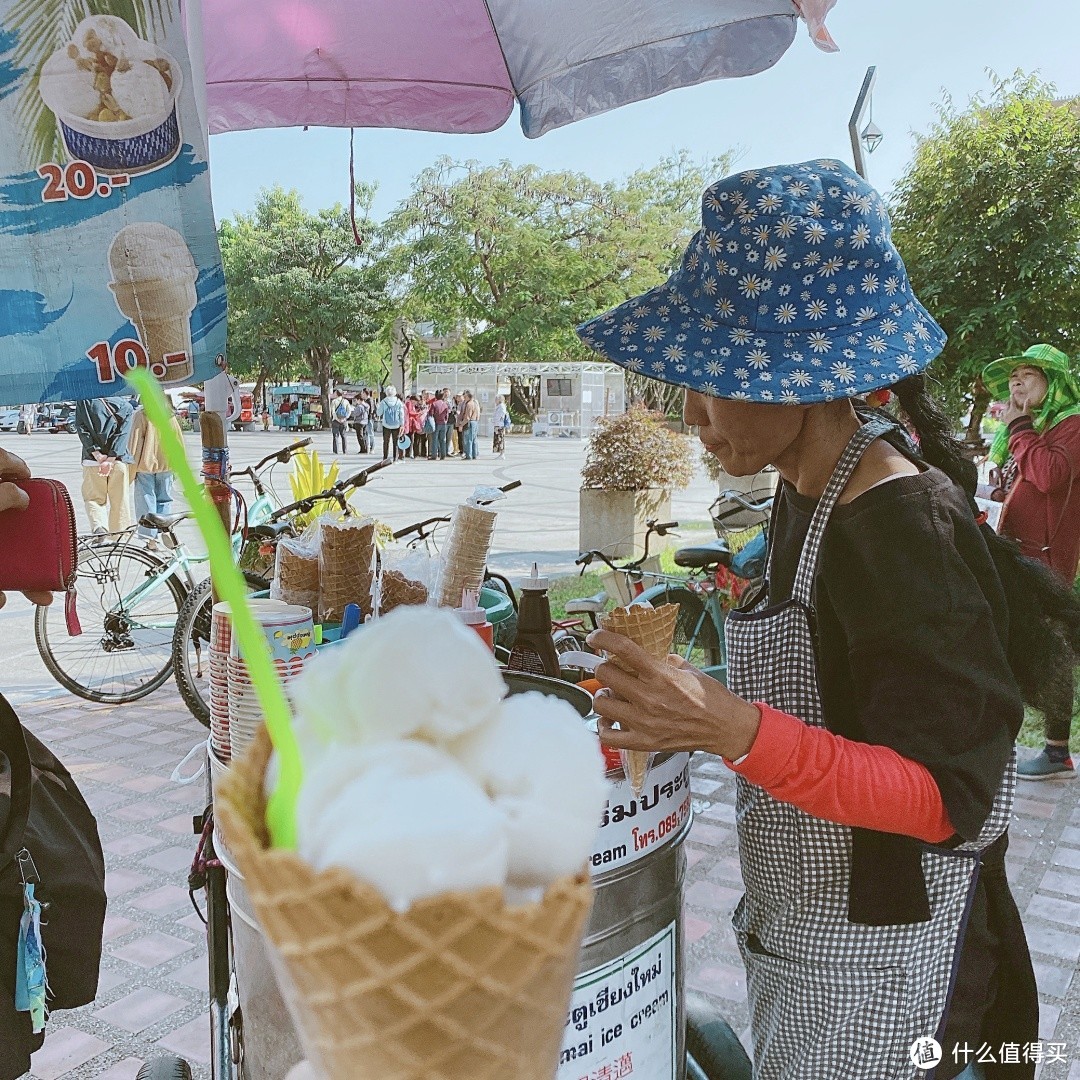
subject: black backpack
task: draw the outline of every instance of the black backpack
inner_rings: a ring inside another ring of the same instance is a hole
[[[19,925],[23,912],[23,874],[30,881],[36,875],[35,896],[42,902],[41,934],[45,950],[49,1009],[71,1009],[90,1003],[96,997],[106,903],[104,859],[95,820],[69,772],[40,741],[24,729],[8,702],[0,695],[0,1080],[15,1080],[30,1069],[29,1055],[41,1044],[43,1036],[33,1034],[30,1014],[14,1010]]]

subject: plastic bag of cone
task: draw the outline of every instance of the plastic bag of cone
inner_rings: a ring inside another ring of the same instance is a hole
[[[600,618],[602,628],[627,637],[646,651],[652,658],[661,659],[669,655],[680,609],[678,604],[666,604],[656,608],[644,604],[614,609]],[[654,756],[650,751],[620,750],[620,756],[625,774],[635,795],[640,795],[644,788]],[[630,670],[613,656],[611,662],[625,670]]]
[[[214,809],[226,845],[244,875],[256,915],[269,942],[282,993],[293,1015],[309,1062],[320,1080],[550,1080],[556,1073],[582,937],[592,901],[592,888],[586,872],[551,885],[540,902],[507,908],[501,889],[447,894],[416,903],[404,914],[393,911],[378,892],[340,868],[318,873],[293,852],[269,849],[265,825],[264,775],[271,755],[266,730],[220,783]]]

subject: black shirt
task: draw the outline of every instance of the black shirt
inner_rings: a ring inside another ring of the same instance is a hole
[[[960,841],[975,839],[989,813],[1023,715],[1022,701],[1007,662],[1008,612],[997,570],[963,493],[941,471],[924,466],[919,475],[894,478],[835,509],[823,542],[814,595],[818,672],[825,722],[830,731],[855,741],[887,746],[929,768]],[[953,1043],[1004,1042],[996,1028],[994,1002],[1017,993],[1038,1012],[1034,987],[1001,987],[1001,968],[1030,970],[1026,941],[1004,876],[1005,837],[986,854],[969,916],[943,1044],[945,1055],[935,1080],[949,1080],[966,1066],[954,1064]],[[876,925],[918,921],[930,915],[917,839],[854,828],[849,919]],[[816,503],[783,485],[772,527],[773,560],[770,576],[770,604],[789,599],[798,561]]]

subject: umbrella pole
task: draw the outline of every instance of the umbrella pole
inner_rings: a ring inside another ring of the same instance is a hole
[[[232,521],[232,493],[228,483],[230,474],[228,458],[228,442],[224,418],[228,411],[228,397],[232,386],[226,373],[221,373],[205,383],[205,410],[201,418],[202,470],[208,495],[220,515],[227,534],[231,533]]]

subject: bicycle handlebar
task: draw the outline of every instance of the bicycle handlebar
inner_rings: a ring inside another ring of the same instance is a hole
[[[727,502],[733,503],[744,510],[754,513],[765,513],[770,510],[773,502],[773,497],[769,496],[762,500],[756,502],[743,493],[735,490],[728,490],[720,493],[716,501],[718,505]]]
[[[323,491],[282,507],[271,514],[267,520],[273,522],[297,512],[307,513],[320,501],[335,499],[344,510],[346,503],[346,493],[365,485],[369,477],[376,472],[387,467],[392,463],[391,459],[384,459]]]
[[[429,526],[447,523],[452,519],[448,516],[439,516],[430,518],[403,528],[393,533],[393,539],[398,540],[415,532],[420,539],[425,535],[424,530]]]

